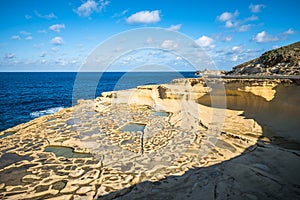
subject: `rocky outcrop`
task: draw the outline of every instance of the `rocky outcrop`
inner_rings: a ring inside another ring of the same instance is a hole
[[[297,199],[300,192],[300,177],[297,171],[300,167],[300,141],[298,116],[300,112],[298,104],[300,100],[299,91],[300,86],[294,80],[286,79],[195,78],[191,79],[175,79],[169,84],[140,86],[129,90],[105,92],[95,100],[81,100],[76,106],[62,110],[54,114],[38,118],[0,133],[0,160],[2,164],[0,171],[0,199],[6,199],[172,199],[197,199],[201,196],[205,199]]]
[[[228,75],[300,75],[300,42],[298,42],[293,44],[269,51],[263,53],[260,57],[247,62],[237,66],[233,67],[233,70],[226,73]]]
[[[142,86],[130,91],[131,101],[127,102],[132,105],[147,105],[149,106],[160,105],[160,109],[166,110],[172,113],[168,120],[171,125],[178,130],[184,127],[180,123],[178,112],[184,112],[184,103],[195,100],[197,104],[189,104],[189,110],[198,109],[198,120],[203,129],[211,129],[214,122],[211,120],[213,109],[220,116],[225,109],[225,119],[218,142],[209,147],[215,149],[218,153],[213,156],[216,161],[214,165],[194,167],[181,175],[170,175],[156,182],[146,180],[129,188],[106,194],[98,199],[111,199],[119,196],[125,199],[153,198],[158,199],[196,199],[200,196],[206,199],[287,199],[298,197],[300,183],[298,173],[292,172],[300,166],[299,156],[300,152],[300,141],[298,116],[300,112],[298,104],[300,100],[300,87],[295,80],[285,79],[263,79],[255,78],[251,79],[229,78],[224,79],[216,78],[194,78],[190,79],[174,79],[172,83],[159,86]],[[125,91],[115,92],[103,94],[96,104],[105,101],[113,102],[119,97],[124,97]],[[220,155],[233,155],[238,146],[248,144],[250,145],[243,153],[236,157],[222,162],[218,162]],[[220,95],[225,95],[226,107],[213,108],[212,100],[224,100]],[[201,137],[200,145],[207,145],[203,137]],[[205,135],[209,137],[209,141],[213,141],[213,137],[205,132]],[[227,151],[219,151],[218,147],[225,147]],[[186,115],[181,116],[181,120],[190,118]],[[185,121],[185,124],[196,124],[191,121]],[[190,135],[182,135],[181,141]],[[181,146],[181,142],[177,141],[177,146]],[[220,83],[225,87],[217,87]],[[199,152],[202,150],[192,149]]]
[[[202,77],[205,76],[218,76],[223,75],[227,72],[223,70],[211,70],[205,69],[201,71],[197,71],[195,74],[195,75],[202,76]]]
[[[299,93],[300,89],[300,85],[293,79],[262,79],[255,78],[251,79],[229,78],[224,79],[218,78],[184,78],[180,79],[174,79],[171,84],[139,86],[137,89],[122,91],[116,91],[104,93],[98,100],[110,99],[111,102],[119,103],[121,102],[136,105],[147,105],[155,108],[159,108],[174,113],[181,111],[181,103],[174,102],[195,101],[200,104],[210,107],[219,107],[223,109],[244,110],[249,118],[257,117],[264,126],[268,127],[268,131],[281,137],[287,137],[290,139],[295,139],[300,141],[300,136],[298,133],[298,114],[300,110],[298,103],[300,99]]]

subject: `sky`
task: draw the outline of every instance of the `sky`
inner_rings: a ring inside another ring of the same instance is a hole
[[[270,1],[256,0],[212,0],[208,1],[192,0],[153,0],[149,1],[131,0],[26,0],[1,1],[0,56],[0,71],[78,71],[89,55],[105,41],[118,34],[134,29],[154,27],[164,28],[170,31],[176,31],[188,37],[202,48],[208,55],[218,69],[229,70],[236,65],[260,56],[263,52],[299,41],[300,21],[299,11],[300,1],[296,0],[274,0]],[[130,55],[125,55],[114,63],[116,71],[125,71],[126,67],[117,67],[122,63],[134,66],[138,56],[139,62],[144,60],[144,64],[138,63],[146,66],[151,59],[155,59],[155,55],[161,55],[160,50],[152,52],[134,50]],[[169,64],[180,65],[177,70],[186,71],[185,63],[179,64],[180,57],[171,55]],[[173,45],[171,40],[165,39],[160,46]]]

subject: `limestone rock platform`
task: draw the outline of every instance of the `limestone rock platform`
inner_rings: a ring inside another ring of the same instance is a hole
[[[289,80],[224,80],[204,80],[199,78],[174,80],[171,84],[140,86],[130,90],[107,92],[94,100],[81,100],[73,107],[64,109],[54,114],[41,117],[9,129],[0,133],[0,199],[6,199],[296,199],[300,193],[300,175],[298,171],[300,164],[300,145],[299,127],[296,117],[299,113],[299,85]],[[223,87],[211,87],[215,81],[222,83]],[[214,101],[220,106],[211,106]]]

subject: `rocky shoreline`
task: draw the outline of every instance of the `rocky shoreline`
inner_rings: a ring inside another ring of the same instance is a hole
[[[175,79],[169,84],[140,86],[132,90],[106,92],[94,100],[81,100],[76,106],[62,110],[52,115],[43,116],[0,133],[0,199],[139,199],[143,198],[162,199],[198,199],[200,195],[204,199],[296,199],[300,193],[299,174],[297,170],[300,166],[300,140],[298,120],[300,93],[298,82],[288,79],[193,78],[195,79]]]

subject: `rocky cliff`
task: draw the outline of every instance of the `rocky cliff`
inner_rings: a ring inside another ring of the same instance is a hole
[[[275,49],[264,53],[258,58],[256,58],[247,62],[234,67],[232,71],[227,72],[227,75],[300,75],[300,41],[292,44]]]

